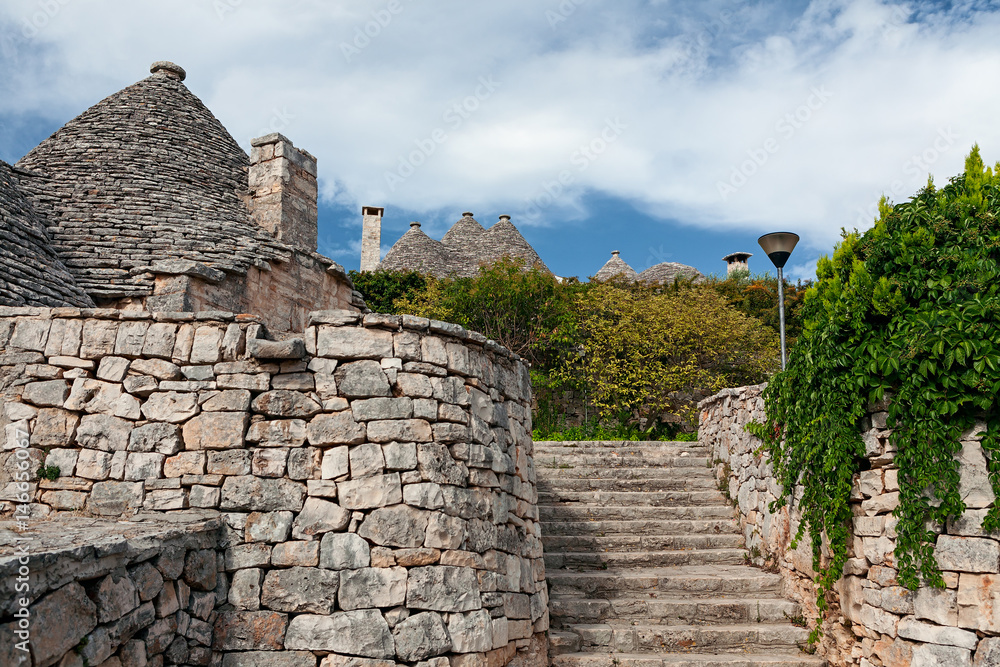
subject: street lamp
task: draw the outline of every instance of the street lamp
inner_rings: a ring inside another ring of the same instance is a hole
[[[782,270],[799,239],[799,235],[789,232],[774,232],[759,237],[758,242],[777,269],[778,277],[779,310],[781,355],[781,367],[784,371],[786,367],[786,349],[784,303],[783,276]]]

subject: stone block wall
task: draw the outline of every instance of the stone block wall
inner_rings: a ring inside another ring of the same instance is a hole
[[[5,435],[0,460],[0,501],[5,511],[40,522],[69,513],[125,519],[138,512],[172,513],[197,508],[219,515],[222,589],[213,621],[212,664],[307,666],[406,664],[465,666],[501,665],[543,655],[548,616],[531,439],[531,387],[526,366],[514,355],[480,335],[449,324],[412,317],[329,311],[313,312],[304,331],[281,340],[266,340],[264,327],[253,318],[217,312],[155,314],[101,309],[0,309],[0,428]],[[175,657],[164,653],[165,664],[209,664]]]
[[[162,515],[138,515],[127,523],[109,520],[68,517],[28,522],[29,530],[20,530],[15,521],[0,521],[0,664],[76,667],[92,666],[123,667],[171,664],[210,665],[213,659],[212,642],[216,607],[226,599],[226,580],[220,573],[222,554],[216,550],[222,521],[205,513],[183,512],[166,520]]]
[[[862,424],[868,468],[856,476],[851,498],[853,529],[843,578],[827,598],[830,606],[819,648],[832,666],[855,665],[866,667],[919,665],[949,667],[999,665],[1000,653],[1000,534],[985,534],[980,527],[987,510],[995,500],[987,475],[987,462],[977,434],[986,427],[981,424],[962,435],[960,491],[968,507],[964,515],[936,528],[939,534],[934,552],[947,584],[945,589],[922,587],[913,592],[898,584],[894,558],[896,520],[891,514],[898,505],[898,470],[886,423],[885,405],[873,405]],[[728,389],[701,402],[699,441],[712,450],[718,482],[736,505],[747,545],[756,564],[781,570],[787,590],[804,608],[811,623],[817,617],[811,547],[807,536],[794,550],[789,547],[801,519],[796,511],[785,507],[773,514],[768,507],[780,494],[768,456],[760,451],[761,441],[744,430],[747,423],[764,419],[763,385]]]

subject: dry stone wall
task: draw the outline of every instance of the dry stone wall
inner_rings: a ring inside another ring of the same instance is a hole
[[[5,511],[34,522],[66,521],[67,512],[125,520],[139,512],[171,514],[197,509],[218,516],[216,605],[210,618],[212,655],[191,648],[183,659],[147,642],[148,664],[280,665],[284,667],[403,664],[458,667],[528,663],[531,656],[543,656],[548,615],[531,438],[531,387],[526,365],[502,347],[460,327],[421,318],[338,311],[315,311],[304,331],[282,340],[266,340],[263,326],[253,318],[218,312],[153,313],[106,310],[0,308],[0,426],[5,436],[0,461],[0,500]],[[17,478],[25,460],[30,480]]]
[[[984,534],[981,521],[995,500],[987,475],[987,462],[977,434],[986,427],[982,423],[961,436],[961,494],[968,508],[964,515],[935,528],[938,533],[935,555],[946,581],[946,589],[923,587],[914,592],[898,585],[894,555],[897,520],[891,515],[899,500],[898,473],[884,405],[873,405],[862,425],[868,468],[855,477],[851,500],[854,527],[848,544],[850,558],[836,590],[829,594],[830,611],[823,625],[824,636],[819,648],[832,665],[950,667],[1000,665],[1000,534]],[[718,481],[737,507],[748,547],[757,564],[780,569],[788,590],[814,620],[817,616],[811,547],[807,536],[794,550],[789,547],[799,524],[799,514],[786,507],[773,514],[769,506],[780,494],[768,456],[760,451],[761,441],[744,430],[747,423],[764,420],[763,385],[725,390],[701,402],[699,441],[712,450]]]

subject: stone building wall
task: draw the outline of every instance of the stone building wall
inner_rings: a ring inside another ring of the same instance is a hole
[[[914,592],[898,585],[894,557],[896,520],[891,514],[898,504],[898,469],[894,464],[895,451],[888,438],[885,405],[873,405],[862,426],[869,468],[855,477],[851,500],[853,527],[848,546],[850,558],[837,588],[827,596],[830,607],[819,648],[831,665],[952,667],[1000,665],[1000,534],[983,534],[981,522],[995,499],[987,477],[987,462],[976,433],[986,428],[981,424],[961,436],[961,494],[967,506],[965,514],[939,527],[935,555],[948,587],[942,590],[923,586]],[[761,441],[744,430],[747,423],[764,421],[763,385],[725,390],[701,402],[699,441],[712,449],[719,484],[736,505],[748,548],[757,565],[780,569],[788,592],[801,603],[812,623],[817,616],[811,546],[807,536],[794,550],[789,547],[801,517],[787,506],[773,514],[768,506],[781,494],[768,456],[760,451]]]
[[[304,331],[282,340],[265,340],[265,328],[253,318],[218,312],[154,313],[105,310],[0,308],[0,425],[6,440],[0,459],[0,498],[4,510],[37,522],[68,521],[67,512],[125,520],[137,512],[170,514],[198,509],[219,517],[220,590],[212,618],[214,659],[228,666],[280,664],[285,667],[386,664],[347,661],[340,656],[431,666],[501,665],[543,656],[548,617],[531,440],[531,387],[526,365],[500,346],[458,326],[413,317],[338,311],[313,312]],[[149,651],[152,664],[207,664],[188,657],[179,662],[164,651]],[[15,478],[22,460],[29,460],[30,481]],[[52,479],[38,478],[42,465]]]

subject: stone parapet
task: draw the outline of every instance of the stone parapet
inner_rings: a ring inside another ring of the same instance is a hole
[[[982,519],[995,500],[987,475],[987,461],[977,434],[986,428],[982,423],[962,435],[960,453],[961,495],[968,508],[964,514],[939,527],[935,554],[946,583],[946,589],[922,587],[913,592],[898,585],[894,556],[897,520],[892,514],[898,503],[898,470],[886,423],[885,406],[874,405],[860,425],[870,468],[855,476],[851,499],[853,530],[848,542],[848,560],[841,580],[827,598],[830,605],[819,648],[832,666],[985,665],[1000,664],[1000,612],[995,611],[1000,594],[1000,535],[982,532]],[[747,423],[764,421],[763,385],[727,389],[701,402],[699,441],[711,450],[720,487],[735,504],[754,563],[781,571],[787,591],[801,604],[812,621],[817,617],[812,552],[807,535],[793,550],[789,545],[801,521],[797,511],[786,506],[772,513],[769,505],[781,495],[768,455],[761,451],[761,441],[744,430]]]
[[[153,313],[98,309],[0,308],[0,434],[0,499],[4,510],[35,524],[60,520],[72,535],[74,516],[123,519],[155,512],[164,517],[194,509],[218,513],[217,572],[210,655],[187,643],[198,659],[175,660],[160,643],[146,646],[150,664],[309,665],[355,664],[338,655],[421,665],[501,665],[543,655],[548,618],[531,436],[531,387],[527,368],[517,356],[479,334],[451,324],[420,318],[339,310],[312,312],[304,330],[270,341],[257,319],[223,312]]]

